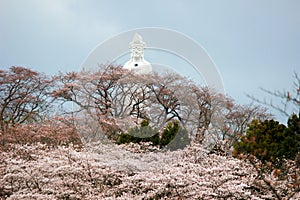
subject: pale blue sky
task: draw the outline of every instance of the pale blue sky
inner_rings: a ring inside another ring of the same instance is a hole
[[[48,74],[52,74],[60,70],[65,71],[77,70],[88,55],[97,45],[110,37],[122,32],[137,28],[150,27],[158,27],[171,29],[182,33],[192,38],[204,47],[217,66],[223,78],[225,88],[228,93],[240,103],[250,102],[245,93],[256,95],[263,99],[265,95],[258,89],[261,87],[272,90],[290,90],[293,81],[292,77],[294,72],[300,73],[300,0],[255,0],[243,1],[231,0],[183,1],[169,0],[137,1],[65,0],[0,0],[0,69],[7,69],[13,65],[25,66]]]

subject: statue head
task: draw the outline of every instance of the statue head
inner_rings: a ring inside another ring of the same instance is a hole
[[[130,44],[131,54],[132,57],[137,59],[138,58],[143,58],[144,54],[144,49],[146,45],[145,42],[142,41],[142,37],[138,34],[136,32],[133,38],[133,40]]]

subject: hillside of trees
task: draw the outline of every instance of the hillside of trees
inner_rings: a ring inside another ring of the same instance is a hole
[[[300,199],[300,79],[295,75],[295,90],[287,93],[266,91],[275,97],[283,99],[283,107],[276,108],[288,116],[286,125],[278,123],[263,105],[275,106],[267,102],[262,102],[254,98],[257,104],[239,105],[233,99],[205,86],[201,86],[186,78],[174,73],[140,75],[126,70],[119,66],[99,66],[99,71],[85,71],[61,73],[51,76],[23,67],[12,67],[8,70],[0,70],[0,199]],[[285,109],[288,104],[294,108],[291,114]]]

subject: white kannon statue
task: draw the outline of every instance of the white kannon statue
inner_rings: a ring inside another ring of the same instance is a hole
[[[146,45],[145,42],[142,41],[142,37],[138,34],[136,32],[133,38],[133,41],[130,43],[131,57],[129,61],[125,63],[124,68],[124,69],[133,70],[137,73],[140,74],[145,74],[150,73],[152,72],[152,68],[151,64],[144,59],[144,49]]]

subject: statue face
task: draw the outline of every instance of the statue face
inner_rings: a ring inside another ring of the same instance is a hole
[[[143,48],[139,46],[135,46],[131,48],[133,49],[131,50],[134,57],[138,57],[142,56],[143,52]]]

